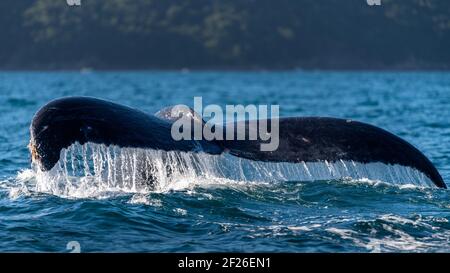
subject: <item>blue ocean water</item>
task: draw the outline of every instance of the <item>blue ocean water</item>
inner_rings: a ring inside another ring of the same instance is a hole
[[[130,190],[108,190],[94,184],[70,193],[62,194],[37,186],[37,174],[32,170],[27,146],[29,139],[29,125],[34,113],[49,100],[63,96],[76,95],[95,96],[131,106],[153,113],[165,106],[182,103],[192,105],[194,96],[203,96],[203,104],[280,104],[280,116],[329,116],[355,119],[382,127],[406,139],[426,154],[439,170],[445,181],[450,182],[450,73],[292,72],[96,72],[88,73],[66,72],[0,72],[0,252],[68,252],[66,245],[72,241],[78,242],[82,252],[201,252],[205,251],[284,252],[450,252],[450,191],[428,187],[402,186],[367,180],[346,180],[263,182],[205,179],[197,181],[191,177],[178,177],[178,184],[163,191],[134,192]],[[40,183],[47,183],[42,177]]]

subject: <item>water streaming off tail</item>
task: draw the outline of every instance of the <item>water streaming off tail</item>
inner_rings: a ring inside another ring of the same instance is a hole
[[[214,155],[199,153],[182,152],[132,148],[122,148],[88,143],[83,145],[75,144],[61,151],[60,160],[51,171],[46,173],[37,171],[36,188],[39,191],[68,196],[88,196],[104,191],[146,192],[151,191],[165,191],[176,188],[181,188],[194,184],[220,183],[234,181],[270,182],[275,181],[304,181],[341,179],[350,180],[366,179],[380,181],[399,185],[410,184],[418,186],[432,186],[432,182],[422,173],[414,169],[397,165],[388,165],[380,163],[363,164],[353,161],[285,163],[261,162],[238,158],[228,154]]]

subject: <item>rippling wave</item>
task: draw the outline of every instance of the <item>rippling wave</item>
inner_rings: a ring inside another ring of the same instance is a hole
[[[427,216],[427,211],[421,212],[422,206],[449,211],[450,203],[441,201],[449,195],[446,191],[415,187],[404,188],[382,183],[371,183],[367,181],[342,181],[338,180],[307,182],[259,183],[218,180],[201,180],[191,183],[186,183],[183,187],[163,192],[140,192],[110,189],[104,190],[88,187],[84,193],[80,188],[71,196],[62,198],[42,193],[36,185],[37,176],[33,171],[28,170],[19,174],[15,180],[1,183],[8,193],[9,205],[2,207],[7,219],[26,223],[24,229],[8,228],[10,232],[22,232],[44,228],[46,234],[62,234],[64,238],[78,239],[89,251],[105,251],[105,240],[131,241],[130,245],[107,245],[106,251],[120,251],[124,249],[131,251],[332,251],[449,251],[448,242],[450,234],[449,217]],[[44,251],[64,251],[62,238],[53,238],[37,240],[30,249]],[[28,207],[43,203],[47,205],[28,216],[37,219],[36,223],[18,214],[10,215],[7,211],[30,211]],[[64,224],[68,222],[78,226],[65,231]],[[415,209],[401,208],[404,202],[410,203]],[[396,214],[385,212],[393,209],[402,212]],[[45,216],[46,223],[38,221]],[[12,250],[18,245],[10,245]]]

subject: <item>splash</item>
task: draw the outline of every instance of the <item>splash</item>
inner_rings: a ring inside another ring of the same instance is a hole
[[[183,152],[133,148],[123,148],[90,143],[82,145],[76,143],[61,151],[60,160],[50,172],[42,172],[34,165],[35,183],[36,191],[71,197],[85,197],[96,196],[103,192],[126,192],[133,193],[166,192],[172,190],[188,189],[197,186],[204,186],[222,184],[232,184],[266,183],[288,181],[341,180],[347,183],[360,183],[366,181],[370,183],[386,183],[406,187],[413,186],[424,187],[433,186],[432,182],[422,173],[414,169],[397,165],[388,165],[380,163],[364,164],[352,161],[287,163],[273,162],[261,162],[235,157],[229,154],[213,155],[202,153]],[[31,173],[27,172],[20,175],[29,177]]]

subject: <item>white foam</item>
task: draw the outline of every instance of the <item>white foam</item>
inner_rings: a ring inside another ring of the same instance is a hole
[[[143,204],[152,206],[156,207],[160,207],[162,206],[162,202],[161,201],[157,199],[155,200],[151,199],[148,195],[144,194],[143,194],[138,193],[134,194],[128,203],[133,204]]]
[[[135,193],[146,193],[150,191],[163,192],[174,190],[190,189],[195,186],[232,184],[265,183],[287,181],[303,181],[343,179],[349,182],[359,182],[367,180],[370,184],[382,182],[400,186],[428,187],[434,185],[424,174],[412,168],[396,165],[388,165],[381,163],[364,164],[352,161],[287,163],[279,162],[261,162],[235,157],[229,154],[214,155],[199,153],[130,148],[122,148],[97,144],[88,143],[83,145],[75,144],[61,151],[60,160],[50,172],[43,172],[35,167],[33,173],[26,171],[19,174],[18,179],[29,179],[34,173],[36,182],[35,187],[36,191],[71,197],[85,197],[96,196],[100,192],[113,192],[117,191]]]
[[[394,228],[386,224],[382,224],[383,228],[393,234],[395,236],[385,236],[382,238],[375,238],[371,237],[367,239],[358,238],[358,233],[352,230],[339,228],[327,228],[326,231],[336,235],[343,239],[352,241],[355,245],[366,248],[367,250],[372,252],[377,253],[390,250],[401,251],[421,251],[433,246],[433,244],[420,241],[416,240],[410,235],[400,230]]]

